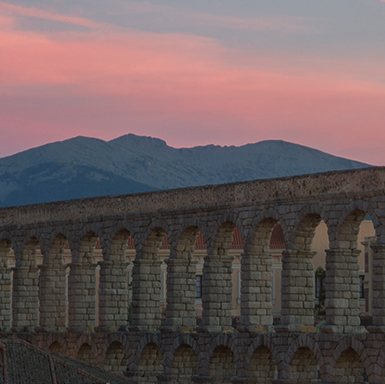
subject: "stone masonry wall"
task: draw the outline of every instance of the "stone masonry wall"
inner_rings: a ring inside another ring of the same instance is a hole
[[[2,278],[0,284],[0,328],[4,336],[25,338],[43,346],[60,345],[66,355],[100,365],[119,367],[125,364],[131,382],[200,382],[308,382],[312,380],[335,381],[363,382],[380,383],[385,372],[384,314],[385,310],[385,168],[371,168],[358,170],[174,190],[134,195],[96,198],[0,209],[0,250]],[[377,238],[374,250],[372,325],[365,328],[359,323],[359,286],[356,245],[359,224],[367,215],[371,217]],[[329,246],[326,261],[326,323],[318,330],[313,326],[314,284],[311,244],[315,228],[322,219],[328,228]],[[282,226],[286,247],[282,255],[282,324],[274,327],[271,309],[272,256],[268,252],[268,241],[277,222]],[[231,285],[232,259],[228,254],[236,226],[240,231],[244,247],[241,262],[242,287],[240,324],[233,328],[231,320]],[[193,304],[195,292],[192,252],[198,232],[203,234],[207,249],[203,271],[202,324],[196,325]],[[125,250],[128,236],[134,237],[136,253],[132,278],[133,286],[132,325],[127,327],[127,303]],[[166,233],[171,251],[168,262],[166,319],[161,320],[160,299],[161,295],[159,249]],[[95,271],[93,253],[98,237],[103,251],[99,288],[99,327],[96,328]],[[63,265],[62,246],[68,241],[72,254],[71,264]],[[7,256],[12,246],[17,264],[13,270],[13,291]],[[113,363],[105,363],[107,351],[113,342],[116,352]],[[43,257],[43,266],[36,266],[36,251],[39,246]],[[63,307],[63,295],[68,290],[69,299],[68,314]],[[267,376],[254,366],[257,356],[261,359],[260,366],[266,367]],[[124,363],[118,362],[116,356],[124,356]]]

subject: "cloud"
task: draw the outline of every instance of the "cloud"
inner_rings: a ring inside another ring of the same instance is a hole
[[[23,7],[0,1],[0,11],[3,15],[16,16],[24,16],[37,18],[54,21],[58,21],[73,24],[90,28],[95,28],[97,25],[97,23],[87,19],[76,17],[72,17],[55,13],[55,12],[46,11],[41,9],[30,7]]]
[[[310,28],[306,23],[310,22],[309,18],[294,16],[282,16],[278,15],[258,17],[239,17],[224,15],[217,13],[206,13],[199,11],[186,10],[182,7],[149,3],[145,1],[141,2],[129,1],[115,1],[109,9],[109,14],[124,14],[128,15],[139,14],[156,14],[160,17],[166,17],[174,20],[178,20],[185,25],[192,24],[202,24],[207,26],[231,29],[259,31],[270,31],[274,30],[289,31],[302,31]]]

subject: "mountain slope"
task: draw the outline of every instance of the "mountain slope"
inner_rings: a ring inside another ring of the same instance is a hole
[[[211,184],[216,184],[264,178],[271,178],[335,170],[340,170],[367,167],[367,164],[333,156],[317,150],[299,145],[277,140],[264,141],[239,147],[224,147],[211,145],[199,147],[178,149],[169,147],[163,140],[129,134],[107,142],[93,138],[79,137],[49,144],[22,152],[15,155],[0,159],[0,206],[18,205],[86,197],[130,193]]]

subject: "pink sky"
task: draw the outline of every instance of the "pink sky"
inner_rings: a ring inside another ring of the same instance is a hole
[[[296,42],[314,33],[314,45],[320,32],[317,24],[309,15],[232,16],[199,10],[193,13],[181,8],[157,4],[113,1],[109,3],[130,16],[157,13],[179,18],[186,25],[192,24],[191,31],[165,30],[159,31],[123,25],[102,19],[84,5],[66,11],[40,6],[38,1],[30,3],[35,6],[16,5],[0,1],[0,128],[2,133],[0,156],[6,156],[39,145],[80,135],[109,139],[128,133],[158,137],[175,147],[188,147],[207,144],[238,145],[269,139],[281,139],[313,147],[337,155],[378,165],[385,165],[385,153],[382,148],[385,140],[385,56],[377,49],[385,32],[385,27],[379,30],[379,39],[368,44],[346,44],[339,49],[337,45],[319,49],[296,46]],[[259,40],[263,34],[273,40],[288,38],[292,47],[267,47],[260,43],[238,42],[205,33],[192,33],[195,24],[205,27],[208,23],[218,30],[242,31]],[[376,6],[385,7],[381,2],[376,1]]]

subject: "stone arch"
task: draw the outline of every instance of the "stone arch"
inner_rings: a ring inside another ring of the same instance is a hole
[[[48,349],[52,352],[59,354],[64,355],[64,350],[62,346],[58,341],[55,341],[51,343]]]
[[[67,355],[68,349],[68,344],[63,333],[52,333],[48,334],[43,346],[53,352],[56,352],[65,355]],[[59,348],[63,352],[58,352]]]
[[[138,366],[138,382],[141,382],[150,384],[154,384],[158,382],[157,376],[161,375],[163,373],[162,358],[162,354],[157,344],[152,341],[144,346],[141,350],[139,355]]]
[[[153,260],[158,260],[158,251],[162,243],[164,236],[166,235],[170,238],[169,228],[167,223],[163,221],[159,220],[154,220],[150,225],[146,231],[141,241],[135,241],[136,252],[137,254],[137,258]]]
[[[174,351],[173,356],[171,368],[171,375],[174,382],[177,383],[181,382],[186,383],[194,383],[192,377],[198,374],[198,358],[196,353],[190,345],[183,343]]]
[[[101,241],[104,261],[116,261],[125,262],[125,252],[127,248],[127,243],[130,236],[135,237],[133,228],[130,222],[125,220],[118,223],[110,222],[104,224],[108,227],[108,231],[105,231],[101,237]]]
[[[137,367],[139,363],[139,359],[142,352],[145,347],[150,344],[155,344],[158,349],[163,353],[161,349],[161,343],[159,337],[159,335],[155,333],[146,333],[141,339],[139,343],[138,349],[135,361]]]
[[[197,341],[193,339],[190,335],[185,333],[186,334],[182,334],[174,340],[170,353],[165,353],[164,367],[166,375],[172,373],[173,371],[175,375],[175,371],[174,356],[176,355],[176,351],[182,347],[182,346],[190,348],[193,352],[195,356],[197,366],[195,367],[198,371],[198,365],[199,347]],[[183,361],[186,359],[180,359],[178,358],[179,360],[184,364]],[[186,355],[190,355],[189,351]],[[183,356],[186,354],[182,354]]]
[[[234,357],[234,362],[237,362],[239,359],[239,353],[236,347],[236,345],[234,341],[228,334],[218,334],[210,343],[207,348],[207,356],[212,356],[216,348],[221,346],[229,349]],[[205,359],[200,361],[201,367],[199,368],[205,372],[207,372],[209,368],[209,363],[207,359]]]
[[[215,347],[210,357],[208,371],[208,375],[214,378],[214,382],[219,383],[229,383],[232,377],[236,376],[236,362],[234,358],[234,354],[230,348],[224,345],[219,345]]]
[[[280,360],[279,354],[273,342],[272,335],[266,334],[261,334],[253,340],[252,344],[248,347],[247,352],[245,358],[245,368],[248,373],[246,375],[249,377],[253,377],[254,372],[252,367],[251,362],[253,358],[254,352],[260,348],[262,349],[265,348],[270,352],[272,361],[273,364],[277,365]]]
[[[11,250],[13,245],[12,242],[12,237],[10,233],[8,232],[1,232],[0,235],[0,268],[8,268],[9,264],[9,259]]]
[[[290,243],[290,232],[287,225],[285,221],[278,212],[274,208],[269,208],[264,210],[258,214],[258,216],[254,219],[247,236],[245,240],[245,250],[249,253],[264,253],[269,252],[270,241],[273,230],[277,223],[281,225],[285,242],[286,248],[288,248]]]
[[[345,337],[338,345],[333,354],[331,362],[334,374],[333,380],[337,382],[358,383],[363,383],[366,375],[366,370],[370,362],[364,345],[354,337]]]
[[[318,205],[312,204],[313,205],[308,205],[301,209],[297,216],[298,218],[294,226],[292,234],[292,238],[291,243],[294,243],[294,250],[298,250],[311,251],[311,244],[315,234],[315,231],[321,221],[323,220],[328,228],[329,230],[329,219],[327,215],[322,208]]]
[[[114,340],[109,346],[106,351],[104,362],[104,369],[109,371],[122,373],[126,370],[128,363],[128,355],[126,349],[120,341]]]
[[[276,376],[277,369],[277,365],[274,358],[271,350],[267,346],[260,344],[253,352],[251,356],[248,358],[247,371],[247,376],[256,380],[258,380],[258,383],[270,383]]]
[[[59,238],[64,237],[66,238],[69,244],[69,246],[71,245],[71,241],[74,237],[73,235],[67,226],[56,226],[50,235],[47,242],[47,248],[49,249],[53,246],[55,241]]]
[[[97,349],[93,342],[92,338],[92,334],[84,333],[83,334],[82,333],[78,339],[77,339],[75,347],[75,351],[79,351],[80,347],[84,344],[86,344],[90,345],[92,349],[95,356],[98,354],[97,351]]]
[[[77,360],[78,360],[87,365],[95,365],[95,355],[91,347],[88,343],[83,343],[80,347],[77,353]]]
[[[233,240],[233,236],[235,228],[238,227],[242,235],[243,231],[243,227],[241,222],[234,213],[229,213],[224,215],[217,220],[215,227],[213,231],[214,236],[213,241],[207,244],[208,248],[208,253],[212,253],[218,255],[227,255],[230,248]]]
[[[204,240],[207,245],[210,238],[209,238],[206,233],[202,223],[198,218],[193,218],[183,221],[176,233],[175,233],[169,237],[170,249],[170,259],[174,259],[181,258],[186,259],[190,258],[195,249],[196,241],[200,233],[203,235]]]
[[[15,250],[15,263],[16,267],[36,267],[37,263],[37,250],[38,246],[42,246],[43,242],[42,241],[42,236],[40,232],[35,229],[27,232],[23,238],[22,242],[19,245]],[[44,250],[42,248],[40,252],[44,254]]]
[[[186,345],[192,348],[195,354],[198,355],[199,351],[199,347],[197,341],[192,338],[189,334],[182,334],[177,338],[175,339],[171,350],[171,356],[174,356],[175,352],[180,346],[185,345]]]
[[[173,242],[170,246],[170,259],[180,259],[187,260],[192,259],[193,254],[195,247],[196,241],[201,231],[198,227],[194,226],[190,226],[185,228],[180,237],[178,238],[177,242]]]
[[[98,238],[100,238],[99,229],[96,225],[88,226],[87,225],[79,235],[77,240],[72,249],[72,263],[93,263],[94,253]]]
[[[51,236],[47,249],[48,251],[44,253],[43,258],[43,264],[48,265],[52,265],[54,264],[61,265],[64,263],[64,259],[63,255],[64,249],[69,241],[68,235],[64,235],[62,231],[54,231],[56,232],[54,236]]]
[[[126,258],[125,254],[128,246],[128,240],[131,235],[130,231],[125,228],[122,228],[115,232],[109,245],[103,247],[103,260],[106,261],[121,262],[125,262]]]
[[[360,225],[367,215],[369,214],[372,220],[376,233],[380,235],[379,231],[381,226],[378,218],[372,206],[369,202],[361,200],[355,200],[345,207],[339,215],[339,219],[335,229],[334,239],[331,239],[331,248],[340,249],[340,248],[349,249],[357,249],[357,238]]]
[[[367,380],[364,380],[365,370],[364,371],[365,366],[357,352],[353,348],[349,348],[343,351],[335,363],[334,370],[334,381],[342,383],[362,383]]]
[[[289,379],[295,381],[311,382],[319,378],[318,376],[319,372],[319,366],[316,358],[312,352],[308,347],[301,347],[297,349],[289,363]]]
[[[72,233],[70,231],[68,227],[63,225],[64,226],[59,226],[54,228],[52,232],[49,236],[47,240],[47,250],[51,250],[52,247],[56,247],[58,245],[57,242],[64,238],[66,238],[68,243],[69,248],[71,249],[71,242],[74,237]]]
[[[319,366],[319,367],[323,367],[325,364],[324,358],[321,350],[316,340],[309,336],[304,334],[299,334],[297,338],[293,342],[290,346],[285,356],[285,361],[288,366],[293,359],[298,350],[302,348],[303,350],[308,349],[312,354],[315,358]]]

